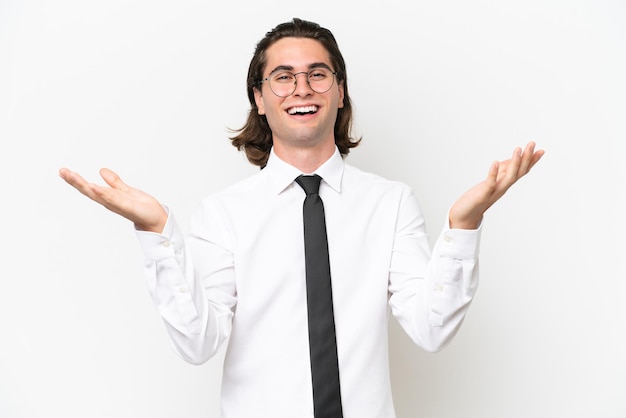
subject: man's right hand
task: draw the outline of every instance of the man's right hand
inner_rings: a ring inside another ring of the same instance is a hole
[[[109,187],[88,182],[77,173],[62,167],[59,171],[60,177],[83,194],[111,211],[120,215],[134,223],[136,228],[140,230],[161,233],[167,220],[167,213],[160,203],[153,197],[140,190],[131,187],[125,184],[116,173],[106,168],[100,169],[100,174]]]

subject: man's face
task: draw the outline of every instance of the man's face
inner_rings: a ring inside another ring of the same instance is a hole
[[[334,126],[339,108],[343,107],[344,92],[343,85],[338,84],[336,77],[331,88],[324,93],[317,93],[307,84],[307,74],[296,75],[297,83],[294,93],[285,98],[279,97],[273,93],[267,81],[263,82],[260,91],[255,89],[255,98],[259,115],[265,115],[271,129],[275,146],[306,147],[334,146]],[[266,50],[267,64],[263,74],[263,78],[270,76],[277,69],[286,69],[293,73],[307,72],[321,65],[336,71],[332,66],[328,52],[322,44],[314,39],[289,37],[280,39]]]

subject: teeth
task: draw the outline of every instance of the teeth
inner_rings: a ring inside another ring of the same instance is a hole
[[[291,115],[298,113],[310,113],[315,112],[318,110],[317,106],[305,106],[301,107],[295,107],[288,109],[288,113]]]

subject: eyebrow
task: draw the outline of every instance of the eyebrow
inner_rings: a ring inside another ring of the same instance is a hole
[[[292,72],[294,71],[294,67],[289,65],[280,65],[276,67],[267,75],[271,75],[279,71],[288,71]],[[325,68],[329,70],[329,71],[333,71],[328,64],[327,64],[323,62],[317,62],[315,63],[309,64],[308,69],[309,70],[311,70],[317,68]]]

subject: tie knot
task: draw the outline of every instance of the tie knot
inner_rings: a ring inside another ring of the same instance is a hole
[[[304,190],[307,195],[318,194],[319,192],[320,183],[322,179],[319,175],[299,175],[295,180]]]

